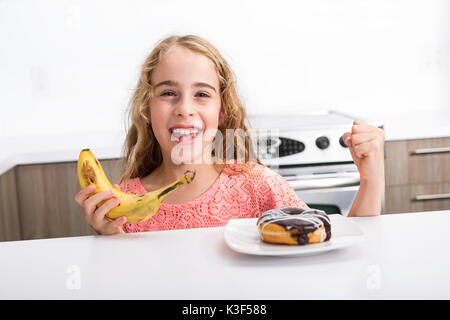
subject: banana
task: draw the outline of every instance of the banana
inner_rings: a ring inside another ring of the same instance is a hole
[[[106,176],[99,162],[92,152],[88,149],[83,149],[80,153],[77,165],[77,171],[79,182],[82,189],[90,185],[95,184],[97,189],[90,196],[106,190],[113,190],[113,197],[119,198],[119,204],[108,212],[106,215],[108,218],[115,219],[125,215],[128,223],[137,223],[148,219],[154,215],[158,210],[163,199],[178,188],[191,182],[195,176],[195,171],[186,171],[182,177],[170,184],[158,190],[138,195],[126,193],[114,188]],[[99,208],[106,200],[104,200],[97,204]]]

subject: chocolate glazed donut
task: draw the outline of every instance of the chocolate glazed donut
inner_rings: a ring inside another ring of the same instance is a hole
[[[330,219],[324,211],[314,209],[298,207],[286,207],[284,208],[268,210],[261,215],[257,221],[258,230],[263,241],[271,243],[290,244],[301,245],[328,241],[331,237],[331,230]]]

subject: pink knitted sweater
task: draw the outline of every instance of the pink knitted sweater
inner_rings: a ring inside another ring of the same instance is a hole
[[[237,218],[252,218],[259,217],[261,213],[271,209],[292,206],[306,207],[305,203],[299,199],[290,185],[279,174],[264,166],[255,163],[248,173],[241,173],[237,175],[229,175],[229,170],[233,164],[228,164],[220,174],[212,186],[197,198],[189,202],[180,204],[167,204],[163,202],[155,215],[147,220],[133,224],[125,223],[123,227],[125,232],[137,232],[195,228],[225,226],[230,219]],[[123,181],[120,185],[122,191],[129,193],[140,194],[147,192],[141,184],[140,177]]]

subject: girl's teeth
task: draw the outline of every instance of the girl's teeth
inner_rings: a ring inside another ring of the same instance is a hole
[[[176,140],[181,142],[182,141],[190,139],[193,139],[198,135],[199,131],[198,129],[183,129],[179,128],[177,129],[173,129],[172,132],[172,139]]]
[[[194,134],[194,135],[198,133],[198,130],[182,129],[174,129],[172,132],[172,134],[181,136],[182,135],[189,135]]]

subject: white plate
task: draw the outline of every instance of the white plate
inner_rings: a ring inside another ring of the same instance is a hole
[[[237,252],[254,255],[282,256],[291,255],[307,255],[319,253],[346,247],[352,245],[361,241],[363,237],[363,232],[359,226],[342,215],[336,214],[329,215],[331,224],[331,239],[322,243],[302,245],[294,245],[272,244],[264,242],[261,239],[256,224],[257,218],[239,219],[231,219],[226,226],[224,230],[224,235],[225,241],[229,247]]]

